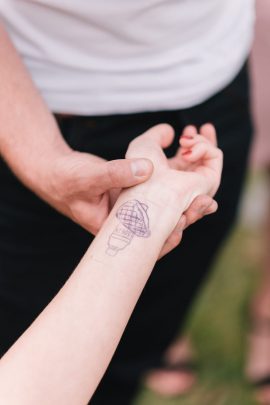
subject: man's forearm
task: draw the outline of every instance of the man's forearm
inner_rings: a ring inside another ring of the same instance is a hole
[[[29,329],[18,341],[2,360],[0,368],[0,399],[8,405],[18,404],[17,399],[20,398],[20,405],[43,404],[85,404],[96,388],[113,354],[132,311],[157,259],[160,249],[177,222],[179,213],[171,206],[160,204],[159,195],[147,194],[147,199],[133,188],[122,194],[108,219],[72,276],[60,292]],[[165,193],[160,188],[160,193]]]
[[[42,190],[43,176],[47,175],[49,163],[56,155],[68,153],[69,148],[62,138],[54,118],[33,83],[20,57],[15,49],[3,27],[0,24],[0,58],[1,62],[0,67],[0,153],[17,176],[29,187],[35,190],[38,183]]]

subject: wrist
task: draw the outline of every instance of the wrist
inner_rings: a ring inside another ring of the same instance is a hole
[[[172,215],[172,210],[168,209],[165,210],[155,202],[138,193],[129,193],[128,191],[121,194],[109,216],[90,247],[89,254],[104,264],[110,264],[110,267],[117,266],[123,261],[129,263],[135,257],[139,269],[145,266],[151,270],[158,257],[161,250],[165,242],[178,222],[178,218]]]
[[[171,180],[166,178],[164,179],[161,177],[157,179],[152,178],[145,182],[128,189],[120,194],[122,195],[128,196],[138,196],[151,202],[158,207],[160,211],[166,213],[169,217],[173,218],[177,217],[179,219],[182,214],[190,205],[196,197],[202,194],[206,194],[204,181],[200,182],[195,176],[187,179],[185,173],[183,179],[179,178]]]
[[[149,222],[153,236],[158,235],[159,238],[165,241],[171,233],[175,227],[184,210],[184,205],[176,199],[175,193],[171,190],[166,190],[166,192],[160,193],[160,187],[156,187],[154,184],[146,189],[143,187],[137,186],[122,192],[117,202],[116,208],[117,207],[126,201],[132,201],[137,200],[147,205],[148,209]]]
[[[60,162],[64,161],[73,152],[61,137],[60,139],[52,145],[48,145],[47,149],[41,152],[34,153],[28,161],[24,163],[22,158],[22,166],[18,168],[18,173],[15,172],[25,185],[31,189],[35,193],[47,201],[55,195],[55,191],[58,187],[57,184],[59,176],[57,176],[57,167],[61,166]]]

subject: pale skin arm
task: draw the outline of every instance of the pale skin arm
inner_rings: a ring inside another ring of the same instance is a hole
[[[144,182],[151,176],[153,167],[149,159],[137,158],[115,160],[108,162],[96,156],[86,153],[77,152],[71,149],[65,141],[60,132],[54,117],[39,93],[21,59],[0,22],[0,141],[0,153],[17,177],[30,189],[54,208],[95,235],[107,217],[111,208],[110,201],[110,195],[112,190],[128,187]],[[215,211],[215,202],[207,195],[199,197],[189,209],[187,213],[187,225],[204,215]],[[174,233],[164,251],[168,251],[169,246],[174,247],[177,240]],[[176,155],[173,164],[178,160]]]
[[[127,154],[132,156],[143,151],[154,161],[155,173],[148,182],[122,192],[111,213],[82,260],[68,281],[55,298],[0,361],[0,402],[6,405],[77,405],[85,405],[96,388],[111,359],[132,311],[157,259],[162,246],[175,227],[180,217],[197,195],[212,193],[219,185],[222,163],[222,153],[205,139],[200,139],[196,136],[185,146],[197,155],[198,165],[193,158],[194,171],[185,173],[170,169],[160,147],[169,141],[171,133],[167,126],[161,126],[139,138],[131,144]],[[111,236],[119,224],[119,209],[124,203],[136,200],[148,206],[147,213],[149,224],[145,227],[151,231],[140,236],[135,235],[130,242],[114,256],[107,254]]]

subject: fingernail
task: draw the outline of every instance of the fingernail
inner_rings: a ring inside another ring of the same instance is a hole
[[[181,138],[192,139],[195,137],[192,135],[182,135]]]
[[[192,153],[192,151],[190,150],[188,151],[182,152],[182,155],[188,155]]]
[[[151,170],[151,164],[148,160],[142,159],[134,161],[131,164],[131,168],[132,172],[135,177],[143,177],[148,176]]]

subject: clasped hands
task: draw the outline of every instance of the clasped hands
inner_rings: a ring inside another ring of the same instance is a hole
[[[152,128],[136,138],[131,142],[126,154],[126,158],[107,162],[103,159],[93,155],[72,150],[62,155],[51,164],[46,188],[42,195],[53,207],[92,233],[96,234],[108,216],[114,204],[122,189],[150,182],[162,182],[186,199],[185,211],[171,235],[168,239],[161,253],[162,256],[175,247],[180,242],[183,229],[204,216],[215,212],[218,204],[212,199],[220,183],[222,164],[222,152],[216,147],[216,136],[214,127],[210,124],[202,125],[199,136],[195,127],[191,126],[186,127],[180,139],[179,149],[173,158],[167,159],[162,149],[172,144],[174,136],[173,128],[166,124],[161,124]]]

